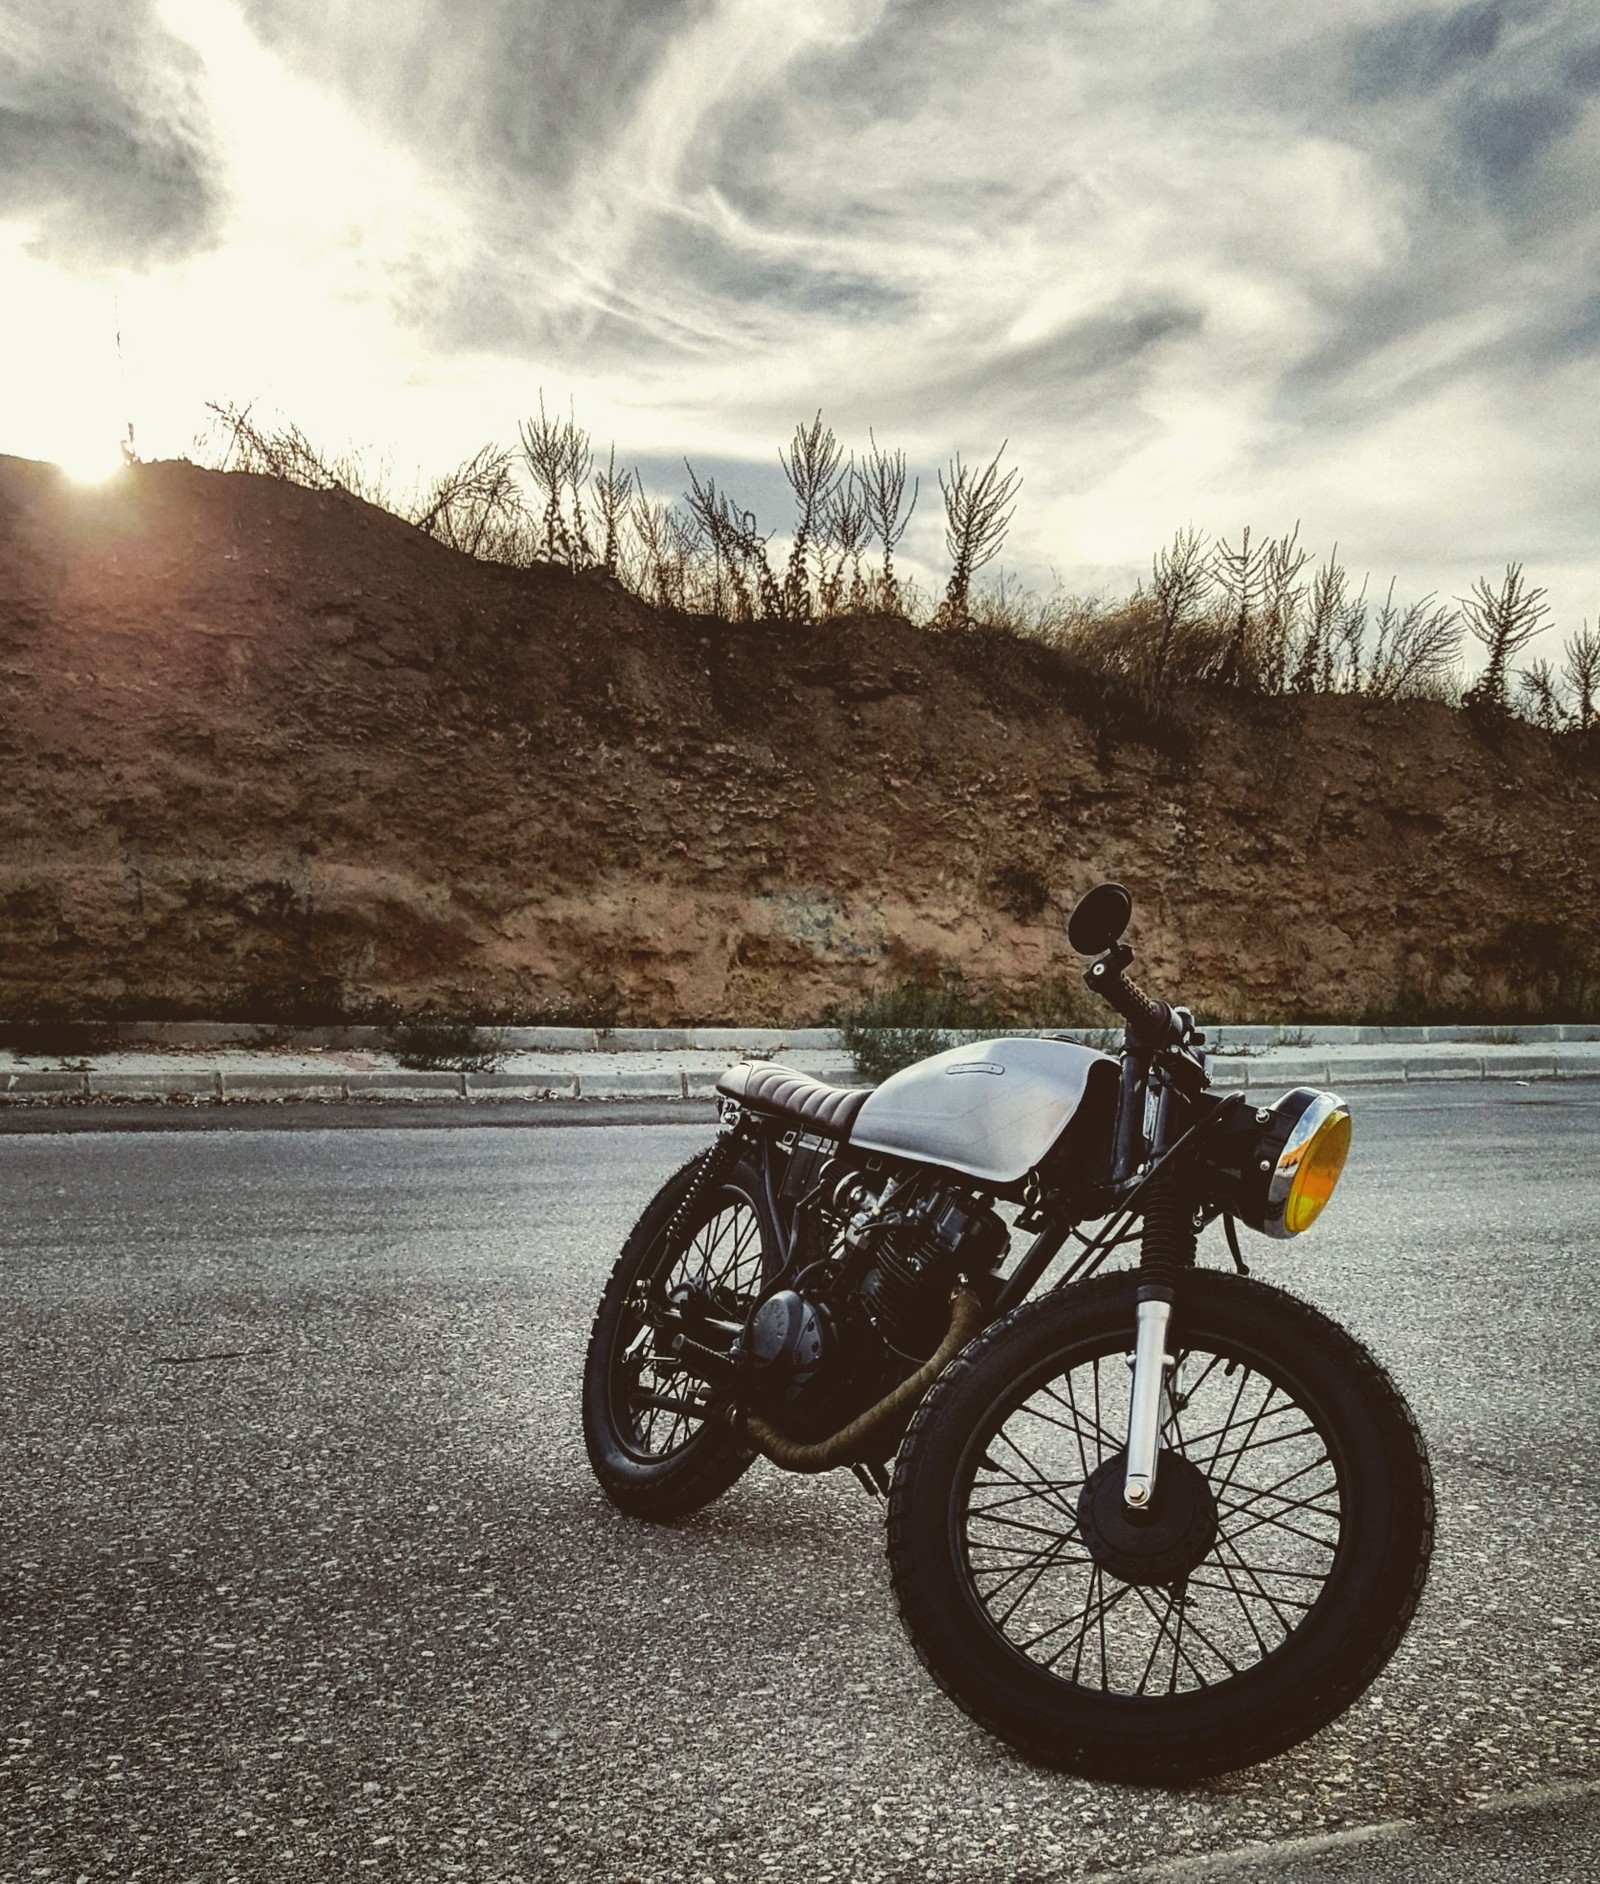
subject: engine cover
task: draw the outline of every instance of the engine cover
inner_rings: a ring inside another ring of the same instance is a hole
[[[751,1323],[744,1339],[744,1351],[754,1372],[781,1380],[788,1396],[800,1391],[821,1363],[828,1342],[817,1306],[791,1290],[782,1290],[763,1303]]]

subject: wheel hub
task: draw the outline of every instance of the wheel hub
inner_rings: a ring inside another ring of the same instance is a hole
[[[1100,1568],[1124,1582],[1145,1585],[1166,1585],[1186,1577],[1211,1549],[1217,1534],[1217,1505],[1205,1476],[1182,1455],[1164,1452],[1159,1455],[1153,1496],[1148,1510],[1132,1510],[1125,1502],[1126,1455],[1121,1452],[1105,1460],[1085,1482],[1077,1503],[1077,1520],[1091,1557]]]

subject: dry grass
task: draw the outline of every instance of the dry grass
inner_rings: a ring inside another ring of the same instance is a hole
[[[342,489],[387,509],[464,554],[499,562],[602,570],[663,611],[734,621],[776,620],[797,623],[888,613],[934,629],[1015,636],[1055,650],[1095,717],[1143,735],[1168,724],[1183,694],[1212,686],[1260,696],[1346,693],[1384,701],[1423,699],[1468,707],[1488,726],[1517,716],[1550,733],[1589,740],[1600,725],[1600,634],[1587,627],[1565,643],[1563,665],[1512,662],[1548,619],[1542,591],[1527,586],[1517,564],[1496,583],[1482,578],[1459,604],[1396,597],[1394,584],[1375,602],[1332,552],[1316,565],[1295,528],[1283,535],[1211,540],[1184,529],[1153,557],[1149,579],[1123,599],[1031,594],[1003,573],[980,585],[979,572],[997,561],[1013,517],[1021,473],[1001,468],[1005,445],[981,468],[956,455],[939,477],[951,574],[937,606],[896,569],[895,555],[921,493],[903,455],[870,443],[858,462],[817,413],[778,455],[796,505],[786,551],[774,567],[773,537],[734,496],[686,465],[688,489],[677,503],[649,496],[636,472],[618,468],[614,445],[600,471],[589,435],[572,414],[551,415],[540,398],[539,413],[519,425],[520,453],[488,445],[432,483],[401,491],[388,464],[323,452],[295,425],[267,426],[247,407],[216,404],[196,455],[216,468],[255,471],[319,489]],[[1469,687],[1459,661],[1467,634],[1484,645],[1486,665]]]

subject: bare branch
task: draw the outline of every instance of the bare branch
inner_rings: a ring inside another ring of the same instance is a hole
[[[893,554],[908,525],[920,493],[920,480],[914,480],[909,506],[905,502],[907,464],[903,451],[887,452],[876,446],[875,437],[869,429],[870,452],[861,476],[863,500],[866,506],[868,521],[882,548],[882,605],[888,613],[901,613],[899,586],[894,569]]]
[[[1394,585],[1392,581],[1384,603],[1378,612],[1376,641],[1363,688],[1372,697],[1383,699],[1441,697],[1459,653],[1462,629],[1458,611],[1435,605],[1431,594],[1401,609],[1394,604]]]
[[[1542,730],[1552,734],[1563,730],[1568,718],[1561,682],[1548,660],[1537,659],[1518,674],[1519,694],[1526,716]]]
[[[620,532],[633,500],[635,475],[626,469],[618,473],[616,466],[616,450],[614,442],[609,451],[607,469],[594,475],[593,485],[602,531],[601,559],[606,572],[614,576],[618,573]]]
[[[1001,473],[1000,462],[1008,441],[1004,441],[994,457],[980,474],[957,454],[950,464],[948,479],[943,471],[938,475],[946,513],[946,544],[953,563],[942,612],[948,625],[961,628],[970,626],[970,592],[972,576],[999,552],[1014,514],[1014,496],[1022,481],[1019,469]]]
[[[797,501],[797,522],[783,588],[784,614],[797,621],[811,617],[810,587],[806,571],[807,557],[825,509],[831,499],[838,479],[842,450],[831,428],[823,426],[820,409],[809,427],[798,426],[789,450],[780,452],[780,463]]]
[[[1586,621],[1581,631],[1564,644],[1563,676],[1573,692],[1575,725],[1580,732],[1587,733],[1600,722],[1600,647],[1600,628],[1591,629]]]
[[[1476,685],[1469,692],[1467,698],[1502,714],[1509,710],[1508,678],[1511,658],[1541,631],[1548,617],[1544,588],[1530,589],[1524,584],[1521,564],[1508,564],[1498,589],[1480,577],[1470,597],[1461,602],[1466,629],[1488,649],[1488,662]]]

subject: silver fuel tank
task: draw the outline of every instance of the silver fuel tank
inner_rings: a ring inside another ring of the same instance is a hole
[[[1098,1063],[1117,1064],[1109,1055],[1063,1040],[1003,1037],[956,1047],[895,1073],[869,1095],[857,1116],[849,1141],[853,1149],[881,1152],[945,1166],[990,1184],[1016,1183],[1044,1158],[1081,1105],[1092,1068]]]

